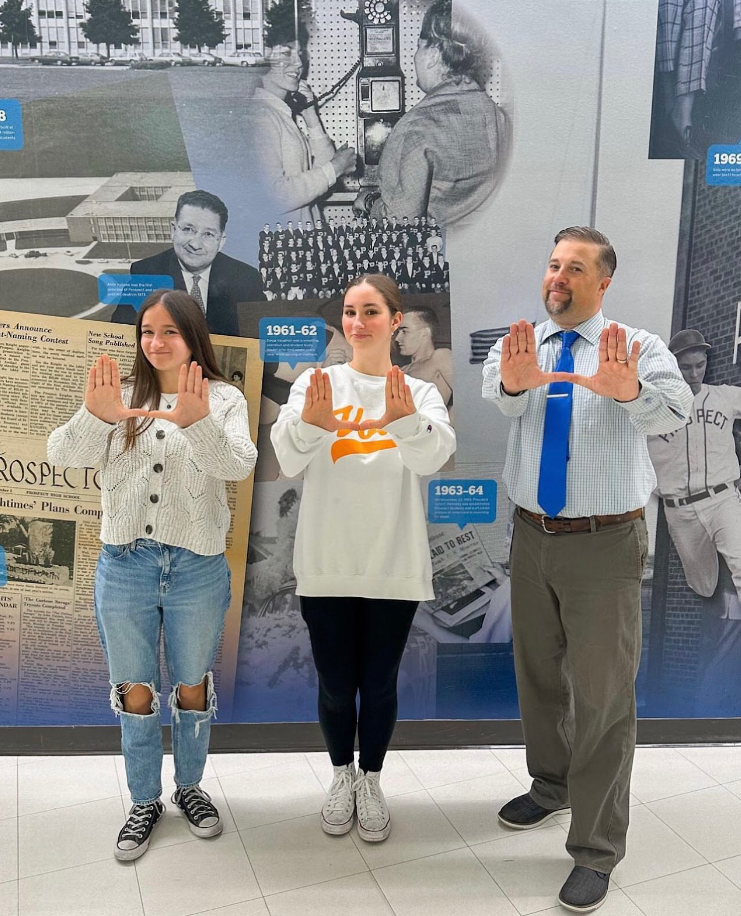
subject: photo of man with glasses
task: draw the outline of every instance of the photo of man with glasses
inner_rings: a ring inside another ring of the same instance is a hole
[[[225,228],[228,218],[228,211],[225,205],[217,196],[201,189],[184,193],[178,199],[174,218],[171,224],[171,236],[173,247],[157,255],[133,262],[130,268],[131,274],[168,275],[173,278],[175,289],[185,290],[200,304],[205,313],[210,331],[217,334],[239,335],[238,304],[265,299],[261,277],[256,268],[220,252],[226,240]],[[129,323],[121,309],[132,310],[127,306],[119,306],[110,320]]]

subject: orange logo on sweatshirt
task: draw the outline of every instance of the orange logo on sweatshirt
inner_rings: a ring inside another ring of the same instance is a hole
[[[332,462],[336,463],[340,458],[355,454],[369,454],[378,451],[397,447],[395,442],[391,439],[372,439],[373,436],[388,436],[387,431],[382,429],[371,429],[355,431],[348,429],[339,429],[336,434],[338,439],[332,444],[331,451]],[[333,411],[340,420],[349,421],[354,407],[350,405]],[[358,407],[353,421],[360,424],[363,414],[363,407]],[[358,439],[346,439],[352,432],[357,432]]]

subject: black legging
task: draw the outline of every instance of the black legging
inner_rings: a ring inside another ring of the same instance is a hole
[[[319,682],[318,717],[333,765],[344,766],[353,761],[356,727],[360,752],[359,767],[365,771],[380,771],[395,726],[397,715],[397,674],[418,601],[340,597],[300,597],[301,610],[308,627]],[[358,691],[360,695],[360,712],[358,717],[356,702]]]

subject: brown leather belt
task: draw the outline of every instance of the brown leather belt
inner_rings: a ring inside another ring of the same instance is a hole
[[[597,531],[606,527],[645,517],[645,510],[641,508],[624,513],[611,515],[597,515],[589,517],[569,518],[552,518],[532,512],[518,506],[517,511],[520,515],[534,522],[541,527],[548,533],[554,534],[590,531]]]

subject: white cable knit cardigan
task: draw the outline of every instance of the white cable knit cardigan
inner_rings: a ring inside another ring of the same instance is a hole
[[[117,545],[129,543],[137,538],[149,538],[202,555],[223,553],[231,520],[224,481],[249,477],[256,463],[257,451],[250,437],[246,399],[238,389],[224,382],[210,381],[209,386],[210,415],[184,429],[166,421],[153,424],[137,438],[134,448],[124,453],[124,424],[111,425],[94,417],[84,406],[65,424],[52,432],[48,441],[48,459],[58,466],[84,467],[100,463],[103,517],[100,537],[103,542]],[[128,405],[132,388],[123,387],[122,399]]]

